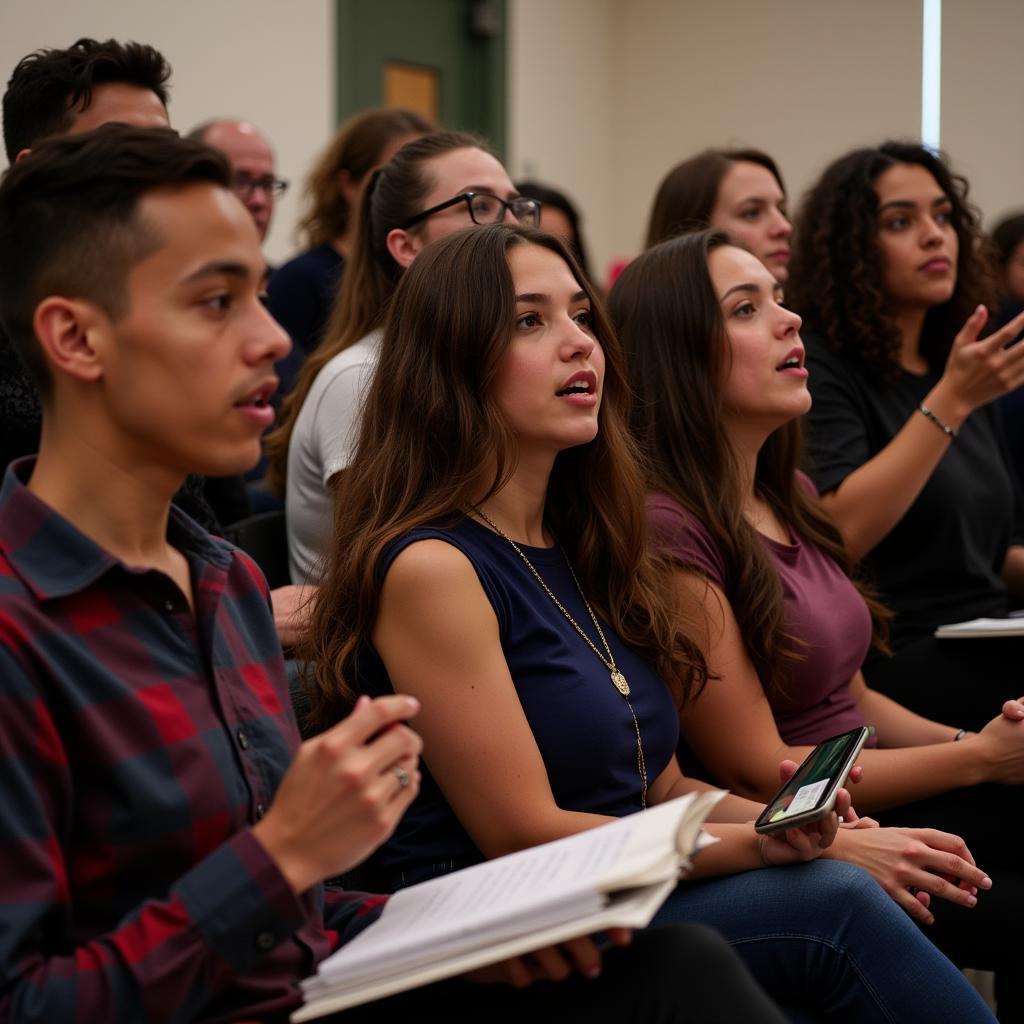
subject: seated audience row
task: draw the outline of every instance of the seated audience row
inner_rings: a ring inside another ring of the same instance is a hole
[[[1020,639],[987,639],[981,644],[955,644],[932,636],[939,625],[984,616],[1004,616],[1024,595],[1024,516],[992,402],[1024,382],[1024,347],[1005,348],[1024,325],[1019,318],[979,340],[994,293],[975,212],[966,202],[966,186],[941,160],[919,145],[891,143],[854,152],[830,164],[802,202],[790,265],[790,234],[782,180],[774,161],[756,150],[710,151],[674,168],[657,191],[647,237],[651,245],[689,227],[717,227],[761,259],[805,321],[810,393],[808,469],[850,555],[892,611],[888,653],[876,647],[863,665],[867,682],[919,714],[976,732],[1004,700],[1018,696],[1017,665],[1024,652]]]
[[[928,933],[959,965],[996,969],[1000,1011],[1019,1013],[1014,968],[1021,952],[1015,923],[1024,890],[1015,844],[1007,842],[1006,813],[1021,800],[1022,791],[1005,784],[1024,782],[1024,727],[1016,701],[967,742],[963,730],[923,718],[866,686],[860,668],[872,643],[883,646],[885,611],[866,589],[849,578],[850,563],[836,529],[819,507],[812,483],[797,469],[801,448],[799,418],[811,404],[798,315],[783,306],[781,285],[752,254],[728,244],[725,234],[705,230],[653,246],[626,269],[609,294],[610,312],[623,340],[636,397],[632,429],[647,458],[651,492],[647,509],[656,543],[674,560],[686,620],[694,624],[712,679],[681,715],[682,732],[693,770],[757,801],[771,799],[778,756],[805,758],[812,745],[858,725],[872,724],[877,731],[859,758],[866,776],[857,789],[857,809],[874,814],[883,824],[947,829],[963,838],[993,880],[993,894],[968,913],[947,902],[925,909],[909,893],[893,862],[880,879],[913,916],[932,926]],[[948,851],[964,851],[927,831],[909,859],[939,872]],[[872,871],[878,852],[851,850],[845,856]]]
[[[376,916],[381,899],[323,890],[319,881],[364,861],[387,890],[585,828],[720,781],[734,787],[707,828],[718,837],[633,949],[611,952],[602,982],[564,981],[509,996],[458,980],[390,1001],[393,1012],[428,1012],[456,998],[471,1014],[553,1019],[581,1009],[598,1019],[777,1020],[777,1008],[847,1019],[992,1019],[949,962],[995,969],[1001,1020],[1024,1019],[1013,985],[1020,875],[997,824],[1024,777],[1024,712],[1011,677],[1020,640],[948,651],[934,625],[975,614],[1004,614],[1024,583],[1018,503],[991,403],[1024,380],[1020,317],[983,338],[989,273],[964,184],[922,147],[890,143],[836,160],[805,199],[794,237],[778,166],[759,150],[709,151],[675,169],[658,192],[648,249],[610,293],[624,352],[587,276],[562,242],[536,231],[543,205],[515,187],[481,139],[432,127],[407,111],[373,111],[344,128],[320,163],[318,224],[334,276],[316,313],[302,256],[279,281],[281,308],[322,317],[347,261],[332,319],[269,441],[274,479],[288,493],[293,581],[322,582],[306,639],[317,737],[299,748],[279,646],[298,635],[300,587],[269,594],[249,560],[168,507],[186,472],[233,480],[257,459],[278,369],[289,372],[289,339],[258,305],[273,172],[249,180],[205,145],[160,131],[96,126],[109,119],[166,126],[166,61],[149,47],[85,41],[23,60],[4,99],[6,143],[21,159],[0,187],[0,317],[43,399],[38,458],[14,464],[0,493],[0,655],[12,710],[4,741],[12,760],[4,826],[17,857],[8,885],[8,1011],[210,1020],[280,1016],[295,1004],[294,980]],[[815,741],[863,720],[878,726],[856,802],[888,825],[857,816],[845,791],[830,818],[768,839],[750,827],[765,798]],[[598,971],[599,950],[586,938],[492,971],[515,984]],[[813,394],[810,475],[801,475],[798,421]],[[811,327],[808,382],[798,316],[781,305],[784,279]],[[707,967],[691,996],[671,965],[686,956]],[[615,981],[633,971],[648,982],[642,997]],[[159,848],[159,869],[139,881],[143,858]],[[61,808],[73,806],[83,822],[69,831]],[[724,933],[738,959],[700,924]]]
[[[380,913],[382,898],[324,891],[320,880],[359,863],[390,832],[418,791],[420,741],[403,723],[419,710],[410,697],[362,701],[340,724],[300,748],[267,592],[258,570],[242,555],[170,506],[187,471],[238,474],[258,458],[275,364],[288,351],[289,340],[260,303],[265,266],[251,217],[231,191],[228,163],[214,150],[169,132],[112,125],[45,143],[0,183],[0,317],[43,396],[44,429],[37,457],[10,466],[0,491],[0,683],[6,712],[1,723],[0,830],[4,840],[1,1015],[7,1020],[283,1021],[300,1000],[296,982],[338,943],[358,933]],[[560,1022],[573,1013],[600,1021],[748,1021],[783,1019],[718,937],[692,926],[655,927],[607,957],[606,971],[596,980],[564,979],[573,964],[593,979],[601,971],[599,950],[588,938],[507,962],[477,981],[497,978],[522,986],[539,977],[560,981],[520,991],[455,980],[346,1014],[344,1020],[398,1019],[401,1014]],[[970,1013],[972,993],[946,963],[926,953],[920,967],[953,1004]]]
[[[365,398],[355,454],[336,488],[334,537],[314,613],[308,653],[316,668],[315,716],[324,727],[355,707],[357,694],[411,693],[418,698],[425,757],[421,792],[373,863],[392,888],[588,828],[704,786],[683,776],[676,760],[678,711],[706,681],[705,661],[677,617],[670,576],[644,545],[644,482],[627,430],[630,395],[623,358],[595,293],[558,240],[525,228],[496,225],[462,232],[428,245],[404,273],[389,308],[376,371]],[[817,862],[798,871],[770,868],[816,858],[830,839],[811,827],[759,839],[749,823],[761,807],[731,796],[716,808],[718,844],[701,853],[694,868],[700,884],[679,886],[658,919],[709,923],[732,940],[760,983],[783,1004],[858,1020],[912,1017],[921,1011],[920,992],[909,993],[865,923],[884,921],[886,941],[910,942],[931,963],[937,952],[864,873],[848,865]],[[935,886],[927,870],[918,879],[931,890],[973,904],[972,888],[989,885],[961,845],[953,873],[966,887]],[[765,941],[782,931],[792,938],[785,943]]]
[[[966,744],[957,748],[939,749],[935,755],[945,767],[945,778],[927,771],[928,767],[915,752],[902,759],[909,765],[897,787],[896,803],[901,803],[926,797],[933,793],[957,788],[961,780],[959,769],[970,768],[968,778],[973,780],[1016,781],[1013,773],[1017,771],[1015,759],[1020,749],[1020,739],[1011,722],[1000,717],[990,724],[984,736],[984,744]],[[872,867],[880,882],[896,894],[908,908],[925,919],[932,919],[929,911],[906,893],[906,885],[895,884],[899,864],[906,850],[894,834],[881,832],[876,836],[856,836],[856,841],[870,844],[859,848],[843,848],[846,858]],[[1004,952],[1008,956],[1012,951],[1012,943],[1005,947],[995,940],[1005,929],[995,929],[980,919],[977,927],[966,929],[956,926],[955,915],[947,931],[953,936],[944,942],[945,947],[956,952],[959,962],[990,966],[1005,962]],[[372,342],[372,362],[368,365],[360,362],[349,368],[351,375],[343,396],[336,392],[333,396],[321,398],[316,405],[316,417],[324,419],[344,413],[349,419],[345,427],[348,449],[353,443],[357,433],[351,420],[361,411],[364,393],[370,385],[379,351],[380,341],[379,335]],[[627,269],[625,277],[630,280],[643,281],[653,276],[655,283],[648,288],[635,288],[636,296],[633,306],[637,308],[645,306],[651,310],[652,319],[641,335],[649,338],[653,324],[665,324],[671,330],[672,319],[658,304],[679,293],[679,284],[673,285],[672,281],[688,279],[685,275],[680,279],[675,271],[652,275],[650,265],[642,258],[637,263],[635,273]],[[900,817],[910,813],[907,809],[888,818],[889,822],[914,821],[925,826],[943,822],[973,838],[991,837],[991,828],[983,824],[980,834],[978,823],[984,823],[989,814],[980,807],[965,817],[962,809],[975,797],[965,793],[959,802],[961,810],[947,804],[939,810],[927,805],[916,808],[917,818]],[[920,721],[893,704],[896,723],[887,730],[883,740],[887,745],[906,745],[922,742],[943,744],[958,734],[958,730],[924,722],[920,728],[903,728],[906,723]],[[404,149],[392,164],[384,168],[366,196],[366,208],[371,214],[384,208],[376,190],[383,184],[391,190],[384,195],[402,195],[395,184],[403,179],[402,166],[407,160],[410,164],[422,149],[430,153],[436,145],[430,136],[418,143]],[[852,666],[849,673],[841,679],[820,681],[819,685],[828,691],[823,701],[826,706],[841,690],[846,694],[837,710],[857,718],[854,696],[844,690],[855,675],[866,652],[866,645],[858,651],[851,651],[847,660]],[[709,451],[714,448],[714,439],[720,436],[721,425],[716,417],[700,425],[707,430],[704,436],[695,437],[687,452],[691,468],[690,483],[711,460]],[[436,158],[434,172],[435,189],[419,205],[429,208],[439,204],[445,212],[452,211],[452,204],[446,203],[445,196],[460,195],[461,180],[453,177],[450,181],[443,174],[446,165],[441,158]],[[408,244],[409,231],[391,228],[391,223],[403,223],[396,217],[391,220],[379,216],[372,230],[377,240],[377,251],[392,253],[398,243]],[[409,857],[430,857],[430,844],[418,844],[410,839],[393,857],[399,867],[401,879],[406,883],[419,877]],[[829,733],[840,731],[845,724],[843,713],[833,717],[825,716],[819,708],[816,718],[813,709],[802,717],[814,720],[819,729],[819,734],[799,736],[789,741],[795,743],[821,740]],[[939,838],[928,835],[919,840],[915,850],[917,857],[934,868],[948,850],[951,837]],[[377,490],[367,491],[371,481],[367,478],[355,486],[355,495],[350,491],[343,477],[339,476],[333,485],[335,500],[346,507],[364,508],[359,503],[360,495],[373,494],[376,501],[379,496]],[[689,721],[691,741],[698,749],[710,744],[718,726],[694,725],[695,718],[684,716],[684,731]],[[664,372],[653,374],[661,383],[652,387],[651,393],[645,397],[642,407],[649,410],[657,408],[663,412],[670,408],[664,397]],[[1016,882],[1016,876],[1011,870],[1003,887],[1008,893],[997,902],[989,904],[994,908],[993,919],[997,921],[1014,905],[1010,892]],[[456,136],[443,136],[446,145],[465,148],[468,152],[459,158],[464,161],[470,158],[484,162],[486,155],[479,152],[468,138]],[[691,376],[669,391],[690,398],[695,388],[699,394],[706,390],[707,383]],[[828,531],[827,550],[844,560],[839,538],[819,514],[818,529]],[[894,802],[881,777],[871,791],[877,790],[881,795],[872,799],[873,806],[889,806]],[[728,771],[724,776],[735,784],[738,770],[742,789],[744,765],[726,755]],[[1004,768],[990,768],[985,758],[991,754],[990,747],[995,751],[1005,751],[1010,763]],[[796,376],[801,381],[800,398],[806,402],[808,395],[803,383],[806,373],[802,366],[803,354],[798,342]],[[373,310],[372,317],[378,320],[391,293],[385,287],[380,289],[383,299],[377,302],[363,304]],[[415,822],[412,815],[400,829],[399,843],[404,832],[417,836],[424,834],[424,826]],[[768,636],[768,652],[762,660],[769,668],[773,656],[781,652],[777,637]],[[359,297],[354,284],[356,280],[354,275],[349,281],[345,295],[352,306],[359,306]],[[777,194],[763,204],[773,210],[773,217],[780,217],[781,185]],[[814,692],[800,694],[795,702],[804,709],[813,708]],[[342,450],[335,441],[324,441],[320,448],[325,458],[333,451],[337,456]],[[707,296],[689,294],[688,298],[695,309],[707,309]],[[729,501],[737,497],[729,490],[720,488],[721,481],[703,485],[712,493],[731,495]],[[434,858],[437,862],[460,863],[448,848]],[[330,609],[329,615],[336,615],[338,594],[331,598],[324,598],[324,606]],[[458,226],[450,214],[444,225],[444,232],[436,231],[434,238]],[[747,785],[747,792],[763,799],[769,794],[758,791],[763,785]],[[797,319],[790,314],[785,330],[795,336]],[[761,429],[764,423],[752,415],[740,417],[745,424],[750,418],[756,429]],[[773,728],[769,723],[769,730],[760,732],[766,745],[770,745]],[[998,851],[990,853],[993,862],[1002,864],[1005,860]],[[384,880],[387,885],[395,886],[397,877],[389,872]],[[735,201],[741,206],[751,198],[742,192]],[[386,262],[394,275],[400,264],[392,259]],[[741,502],[731,512],[730,524],[740,514]],[[837,658],[836,671],[840,677],[845,671],[846,662],[839,664]],[[724,700],[725,688],[714,685],[715,692]],[[406,368],[398,376],[398,380],[406,380],[410,371]],[[1001,798],[999,792],[993,792],[993,800],[983,806],[988,809],[993,801]],[[671,436],[662,423],[659,428],[662,437]],[[330,668],[324,667],[323,671],[333,674],[337,667],[329,662]],[[694,729],[705,736],[703,741],[693,738]],[[723,766],[720,758],[711,768],[717,772]],[[764,777],[759,768],[752,774],[763,782]],[[993,940],[988,943],[976,941],[978,935]],[[883,778],[890,783],[894,778],[890,770]],[[703,707],[719,706],[720,702],[706,702]],[[314,518],[322,525],[326,516],[322,514]],[[994,845],[990,840],[985,847],[987,853]],[[372,248],[367,245],[359,253],[364,254]],[[708,401],[714,406],[718,400],[712,396]],[[300,435],[292,433],[293,446]],[[913,737],[902,743],[897,737]],[[950,919],[947,915],[942,915],[943,925]],[[463,223],[470,221],[463,210]],[[642,373],[643,369],[638,360],[637,372]],[[326,503],[328,490],[325,486],[323,493]],[[931,880],[936,876],[921,872]],[[747,747],[745,753],[753,753],[753,748]],[[991,710],[998,710],[1001,699]],[[784,668],[782,664],[776,674],[781,674]],[[305,412],[312,413],[307,403]],[[883,699],[883,708],[890,707]],[[775,734],[778,745],[784,747]],[[749,299],[745,292],[740,298]],[[364,245],[368,239],[361,235]],[[820,732],[821,726],[825,729],[825,735]],[[722,462],[729,458],[722,454]],[[380,264],[371,264],[376,270]],[[429,460],[435,456],[423,455]],[[775,613],[780,618],[781,609]],[[948,846],[944,852],[943,842]],[[334,543],[339,543],[336,535]],[[347,546],[348,541],[340,542]]]

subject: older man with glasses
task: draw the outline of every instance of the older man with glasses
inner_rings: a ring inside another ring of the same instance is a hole
[[[275,154],[269,143],[254,125],[244,120],[222,119],[205,122],[189,133],[189,138],[204,142],[225,154],[232,169],[232,188],[254,220],[262,244],[269,229],[275,199],[286,191],[289,183],[275,176]]]

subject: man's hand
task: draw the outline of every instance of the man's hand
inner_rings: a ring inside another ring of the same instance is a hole
[[[265,818],[252,830],[298,895],[324,878],[343,872],[359,864],[388,837],[419,790],[418,756],[422,745],[419,737],[402,723],[419,711],[419,702],[412,697],[392,696],[373,699],[360,697],[348,718],[302,745]]]

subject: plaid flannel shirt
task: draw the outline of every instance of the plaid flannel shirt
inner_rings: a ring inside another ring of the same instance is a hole
[[[6,472],[0,499],[0,1019],[99,1022],[152,1020],[216,1022],[281,1016],[300,1002],[296,985],[326,954],[377,916],[382,898],[333,893],[325,909],[322,886],[297,899],[250,830],[271,801],[299,741],[264,579],[250,559],[173,509],[168,536],[191,564],[195,614],[177,586],[161,572],[128,568],[89,539],[25,488],[32,460],[21,460]]]

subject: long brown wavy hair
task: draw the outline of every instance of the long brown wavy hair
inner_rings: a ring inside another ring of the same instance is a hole
[[[317,374],[331,359],[381,325],[387,304],[403,271],[387,248],[387,235],[424,209],[424,200],[435,182],[430,173],[431,160],[458,149],[477,148],[491,152],[478,136],[460,132],[434,132],[404,145],[388,164],[376,171],[362,194],[353,249],[342,277],[341,291],[327,323],[322,341],[305,361],[294,386],[282,403],[277,427],[264,439],[268,460],[266,479],[269,488],[281,498],[285,492],[289,443],[296,420]],[[423,229],[418,224],[409,233]]]
[[[306,183],[306,206],[297,228],[310,248],[341,237],[347,229],[352,212],[349,202],[338,183],[339,172],[346,172],[350,183],[357,186],[374,170],[385,147],[400,137],[433,132],[437,127],[414,111],[401,108],[383,108],[363,112],[342,125],[313,166]]]
[[[495,225],[458,233],[426,247],[403,277],[388,311],[378,369],[365,401],[357,451],[335,494],[335,523],[325,573],[314,607],[306,655],[315,665],[311,698],[313,723],[324,727],[346,713],[357,695],[356,658],[369,641],[379,605],[381,558],[394,541],[423,524],[455,524],[471,506],[496,493],[509,479],[516,464],[516,440],[493,397],[493,384],[514,329],[517,304],[507,255],[514,246],[529,244],[549,249],[565,261],[591,302],[594,333],[604,350],[606,365],[597,439],[559,453],[547,489],[546,522],[562,544],[593,607],[625,641],[654,663],[682,703],[703,683],[706,674],[702,654],[684,633],[674,607],[670,566],[648,548],[644,506],[644,476],[627,429],[630,400],[621,351],[598,296],[560,240],[529,228]]]
[[[738,162],[754,163],[767,169],[774,176],[784,196],[786,191],[779,167],[769,155],[757,149],[708,149],[677,165],[668,172],[660,184],[651,209],[645,246],[649,247],[685,232],[708,228],[722,180],[733,165]]]
[[[648,486],[673,498],[707,529],[722,553],[735,585],[730,599],[746,645],[767,694],[785,693],[794,662],[804,658],[800,642],[787,631],[781,582],[769,554],[743,513],[744,496],[736,453],[729,444],[723,420],[722,381],[727,371],[730,352],[726,326],[708,268],[709,253],[731,243],[723,232],[706,230],[670,239],[644,252],[623,271],[608,296],[609,311],[626,354],[635,396],[630,424],[648,467]],[[755,493],[797,534],[829,555],[850,575],[853,569],[838,530],[796,477],[802,450],[800,422],[796,418],[771,434],[759,452],[755,477]],[[875,645],[884,649],[888,613],[864,585],[854,580],[870,607]]]
[[[956,286],[950,299],[928,311],[921,336],[921,353],[933,369],[943,366],[955,336],[980,302],[992,307],[995,299],[995,279],[977,211],[968,201],[968,181],[952,173],[946,159],[915,143],[887,142],[878,147],[854,150],[830,164],[804,198],[796,222],[795,239],[786,295],[809,329],[822,334],[831,348],[858,361],[875,381],[890,383],[899,375],[901,338],[883,283],[883,258],[878,239],[878,197],[874,184],[881,173],[898,164],[918,165],[930,172],[951,203],[951,221],[959,241]]]

